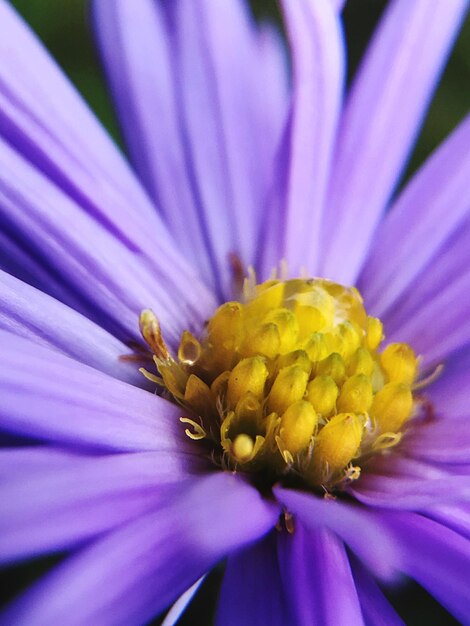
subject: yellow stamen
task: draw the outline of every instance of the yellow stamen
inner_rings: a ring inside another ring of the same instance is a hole
[[[271,484],[289,475],[290,484],[297,482],[328,493],[347,488],[351,481],[358,479],[366,459],[398,444],[403,428],[421,401],[413,398],[413,390],[422,384],[416,381],[419,361],[409,345],[396,343],[380,349],[384,335],[381,320],[368,316],[358,290],[321,279],[270,280],[257,285],[250,270],[243,286],[244,302],[226,302],[218,308],[200,337],[184,330],[175,359],[163,340],[159,323],[152,311],[143,311],[140,320],[142,334],[154,353],[158,376],[144,371],[145,376],[165,388],[194,419],[182,416],[181,421],[191,425],[185,432],[192,439],[205,439],[214,445],[212,455],[222,467],[238,471],[261,473],[260,483]]]
[[[315,427],[318,421],[318,417],[314,409],[310,403],[303,400],[299,400],[288,407],[281,417],[280,426],[280,436],[284,446],[291,454],[295,454],[308,447],[314,432]]]
[[[189,429],[185,429],[185,434],[190,438],[194,440],[198,440],[206,438],[207,434],[203,427],[192,419],[184,417],[179,418],[182,423],[186,423],[190,424],[193,428],[195,432],[191,432]]]
[[[249,392],[256,398],[262,398],[266,380],[268,376],[268,371],[264,359],[259,356],[244,359],[237,364],[231,372],[228,380],[227,399],[227,407],[234,408],[242,396]]]
[[[249,460],[252,456],[254,448],[254,440],[248,435],[244,433],[237,435],[232,445],[232,453],[235,459],[241,462],[245,462]]]

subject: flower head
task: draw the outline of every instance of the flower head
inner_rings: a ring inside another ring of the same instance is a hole
[[[341,2],[334,0],[282,1],[292,63],[292,82],[288,85],[281,42],[272,28],[254,24],[239,0],[94,1],[94,16],[101,50],[136,174],[130,169],[73,90],[5,0],[0,0],[0,267],[0,338],[0,427],[6,444],[1,454],[0,556],[6,564],[50,553],[61,555],[60,563],[4,610],[3,623],[142,624],[183,597],[166,619],[173,619],[209,570],[226,558],[217,618],[219,624],[332,624],[399,623],[379,584],[403,574],[415,579],[463,623],[470,619],[466,573],[470,569],[468,380],[470,369],[468,311],[468,196],[470,121],[466,118],[397,196],[391,200],[427,104],[467,5],[463,0],[394,0],[387,9],[349,92],[343,96],[344,46],[341,28]],[[270,275],[285,261],[284,275]]]

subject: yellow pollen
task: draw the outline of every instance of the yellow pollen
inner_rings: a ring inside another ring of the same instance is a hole
[[[417,409],[412,390],[422,387],[417,378],[419,360],[409,345],[395,342],[383,348],[384,332],[381,320],[367,315],[359,291],[322,279],[272,280],[256,285],[252,275],[245,284],[242,302],[228,302],[219,307],[200,336],[183,331],[176,359],[163,341],[158,319],[150,310],[143,311],[140,320],[141,332],[155,356],[158,376],[145,372],[146,376],[164,388],[193,418],[184,417],[180,420],[189,425],[185,432],[193,439],[205,439],[212,447],[212,456],[223,468],[259,474],[261,482],[270,485],[280,480],[303,484],[314,490],[338,491],[359,478],[363,462],[373,454],[379,454],[400,442],[404,427]]]
[[[254,448],[254,442],[252,438],[246,434],[242,433],[237,435],[232,445],[232,451],[233,457],[237,460],[242,463],[247,461],[251,458]]]

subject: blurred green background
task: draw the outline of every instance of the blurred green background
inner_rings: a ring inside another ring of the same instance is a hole
[[[13,4],[31,25],[115,139],[121,143],[118,127],[102,76],[89,25],[87,0],[11,0]],[[470,66],[470,19],[466,20],[424,125],[423,131],[410,163],[409,172],[413,170],[451,130],[468,110]],[[370,34],[386,4],[385,0],[350,0],[344,13],[349,59],[349,79],[353,75]],[[432,599],[416,585],[411,585],[400,591],[388,592],[407,625],[445,626],[457,623]],[[206,608],[216,599],[218,576],[216,572],[203,587],[200,598],[194,602],[182,623],[187,625],[208,624],[211,620]],[[279,14],[274,0],[251,0],[257,17],[268,17],[279,23]],[[17,572],[20,587],[24,585],[27,579],[36,575],[39,570],[22,567]]]

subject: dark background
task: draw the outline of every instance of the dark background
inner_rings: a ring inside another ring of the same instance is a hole
[[[37,33],[117,142],[121,144],[118,127],[104,83],[92,40],[87,13],[87,0],[10,0]],[[420,164],[467,112],[469,100],[470,54],[470,19],[466,20],[424,125],[422,134],[411,159],[408,174]],[[349,79],[353,75],[370,34],[385,5],[386,0],[350,0],[344,13],[349,62]],[[431,598],[418,586],[411,584],[400,590],[386,591],[406,623],[412,625],[443,626],[457,623]],[[215,602],[220,574],[214,573],[208,580],[182,620],[185,626],[207,624],[211,621],[209,606]],[[52,562],[48,560],[37,564],[22,566],[11,571],[8,577],[9,587],[21,588]],[[250,0],[257,17],[267,17],[279,23],[279,14],[274,0]]]

